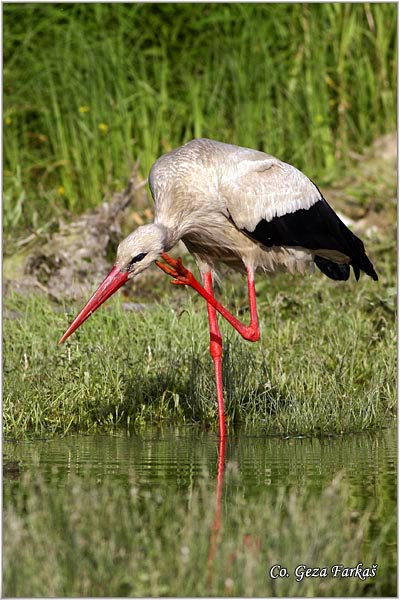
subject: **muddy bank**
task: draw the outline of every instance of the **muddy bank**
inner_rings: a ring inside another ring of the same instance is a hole
[[[123,192],[114,194],[109,201],[103,201],[101,205],[95,209],[78,216],[69,223],[60,221],[57,232],[44,235],[30,236],[15,245],[21,248],[12,256],[5,258],[3,268],[4,281],[6,294],[13,290],[23,293],[46,293],[53,301],[70,301],[88,296],[103,277],[109,271],[119,242],[123,236],[124,225],[128,222],[132,222],[132,227],[151,218],[152,214],[149,210],[133,211],[133,207],[147,205],[147,195],[145,189],[146,180],[139,180],[137,165],[135,165],[127,186]]]

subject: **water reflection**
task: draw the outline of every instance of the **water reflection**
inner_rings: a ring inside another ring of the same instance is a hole
[[[205,470],[218,476],[221,469],[221,459],[216,467],[217,454],[224,457],[230,476],[223,493],[228,497],[233,490],[240,489],[246,496],[257,494],[259,490],[268,487],[273,490],[283,486],[288,489],[295,486],[307,486],[316,492],[320,491],[342,470],[352,485],[355,496],[375,496],[385,474],[385,483],[395,494],[396,480],[396,430],[388,430],[372,434],[351,435],[333,438],[285,438],[254,436],[239,432],[228,436],[224,450],[214,434],[193,428],[179,429],[169,428],[148,430],[134,435],[100,435],[92,436],[78,435],[61,438],[13,443],[4,441],[4,451],[7,460],[19,461],[22,470],[38,469],[43,477],[54,485],[65,485],[72,474],[95,477],[98,481],[108,478],[121,483],[134,480],[135,484],[144,488],[164,487],[189,492]]]
[[[212,576],[212,569],[216,553],[221,527],[222,505],[222,497],[225,468],[225,464],[226,436],[219,438],[217,475],[215,499],[214,516],[210,534],[210,546],[208,558],[208,583],[211,584]]]
[[[6,461],[19,466],[19,470],[37,472],[53,486],[67,487],[70,479],[76,476],[90,477],[97,483],[110,478],[115,485],[132,486],[146,490],[166,490],[166,493],[190,496],[205,471],[216,477],[214,510],[210,534],[208,564],[208,576],[211,583],[218,547],[222,540],[224,509],[229,506],[230,498],[239,491],[243,498],[250,498],[268,490],[271,495],[271,503],[282,490],[288,495],[292,489],[306,488],[313,494],[318,495],[341,472],[349,485],[349,506],[353,510],[363,510],[372,500],[376,507],[383,501],[388,512],[396,510],[396,429],[370,434],[351,435],[332,438],[284,438],[249,435],[240,431],[219,441],[215,434],[194,428],[178,429],[150,429],[134,435],[99,435],[93,436],[77,435],[68,437],[12,443],[6,440],[3,445]],[[243,539],[242,544],[252,552],[257,552],[257,539]],[[18,486],[19,476],[11,480],[5,474],[4,485]],[[382,523],[377,519],[375,526],[378,531]]]
[[[372,435],[354,435],[340,438],[306,439],[293,438],[288,440],[248,438],[243,445],[238,441],[230,446],[229,457],[230,465],[234,464],[233,459],[240,465],[241,478],[251,470],[251,480],[255,489],[261,485],[273,487],[279,485],[289,487],[301,482],[318,492],[325,487],[326,481],[331,480],[336,472],[345,472],[348,480],[353,483],[354,508],[363,509],[372,497],[378,500],[386,497],[387,511],[396,510],[396,431],[392,430]],[[223,519],[222,504],[226,459],[226,437],[219,439],[215,494],[214,516],[210,532],[210,538],[208,560],[208,583],[211,587],[217,551],[222,539],[223,529]],[[241,544],[257,556],[261,541],[245,535]],[[378,533],[380,525],[377,521],[370,532]],[[268,453],[260,452],[260,445],[268,447]]]
[[[22,472],[14,479],[3,479],[8,515],[21,513],[29,526],[36,513],[41,523],[53,522],[39,510],[42,500],[60,521],[63,532],[64,516],[74,530],[76,510],[81,501],[79,478],[85,479],[81,488],[90,492],[85,498],[96,498],[95,510],[84,508],[80,539],[102,540],[105,533],[97,535],[98,516],[112,514],[114,541],[120,536],[128,557],[131,551],[141,573],[149,564],[142,557],[153,556],[151,548],[157,546],[161,556],[172,540],[178,539],[179,573],[185,573],[190,556],[202,559],[201,580],[210,596],[218,592],[229,596],[240,578],[235,573],[245,574],[246,587],[253,585],[253,571],[265,580],[264,566],[276,564],[287,551],[294,561],[298,546],[302,544],[302,557],[308,557],[308,540],[311,539],[311,556],[318,556],[330,530],[336,534],[337,523],[347,531],[345,549],[357,561],[369,557],[380,564],[384,573],[394,573],[396,541],[392,515],[396,509],[396,430],[369,434],[317,439],[281,438],[251,435],[238,431],[222,440],[200,428],[147,430],[136,435],[94,436],[75,436],[15,443],[6,441],[3,445],[9,470]],[[341,561],[341,534],[339,530],[339,541],[327,547],[327,555]],[[140,526],[135,541],[131,540],[131,515]],[[23,475],[24,471],[28,473],[27,483],[34,486],[31,505]],[[302,500],[292,512],[292,500],[298,495]],[[13,538],[13,518],[8,523],[9,539]],[[339,493],[320,494],[327,488]],[[201,531],[193,520],[201,519]],[[341,502],[337,506],[332,505],[336,498]],[[334,479],[339,487],[331,487]],[[129,535],[125,547],[124,535]],[[269,588],[277,595],[273,584]],[[158,557],[155,565],[163,561]],[[119,522],[120,513],[125,517]]]

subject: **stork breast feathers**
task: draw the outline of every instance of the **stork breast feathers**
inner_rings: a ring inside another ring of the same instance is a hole
[[[243,160],[230,168],[220,178],[219,193],[223,198],[232,219],[239,229],[246,229],[251,232],[261,220],[271,221],[275,217],[295,212],[300,209],[308,209],[321,199],[321,194],[313,183],[302,173],[298,169],[271,156],[267,156],[264,160]]]

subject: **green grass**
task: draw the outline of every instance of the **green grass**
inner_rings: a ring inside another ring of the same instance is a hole
[[[74,314],[54,313],[54,306],[41,297],[27,299],[14,295],[5,306],[19,318],[4,318],[4,350],[3,424],[6,435],[14,438],[53,432],[113,430],[116,426],[128,428],[151,422],[200,422],[216,428],[217,420],[213,367],[208,352],[209,341],[205,303],[188,291],[169,286],[160,304],[140,313],[124,311],[117,299],[100,309],[61,347],[56,343]],[[394,274],[386,252],[378,259],[379,285],[363,276],[360,282],[333,283],[321,275],[303,278],[284,275],[272,279],[260,278],[257,284],[261,322],[261,342],[254,344],[246,343],[227,324],[222,323],[225,350],[223,366],[227,416],[230,427],[239,422],[255,430],[280,434],[338,433],[383,427],[395,417],[396,395],[396,366],[395,293]],[[233,291],[244,287],[239,276],[224,284],[233,311],[247,302]],[[239,316],[246,321],[248,317],[246,311]]]
[[[171,493],[168,488],[146,490],[138,486],[133,473],[125,485],[116,485],[113,480],[98,482],[69,473],[67,487],[46,484],[35,471],[26,473],[20,481],[4,486],[4,521],[3,592],[5,597],[204,596],[307,597],[396,596],[396,519],[395,502],[382,493],[380,501],[376,503],[372,493],[366,501],[355,498],[350,482],[340,472],[321,493],[313,494],[308,486],[272,489],[267,486],[249,500],[241,489],[235,488],[235,469],[227,471],[226,482],[229,492],[224,492],[222,507],[222,525],[211,571],[208,567],[211,532],[214,517],[215,491],[212,479],[206,474],[180,494]],[[296,565],[327,567],[338,564],[354,568],[360,561],[366,568],[378,563],[377,576],[361,581],[358,577],[336,578],[306,578],[299,584],[293,574]],[[269,577],[269,570],[275,563],[285,566],[291,577],[274,580]],[[385,481],[380,479],[378,489],[385,489]]]
[[[349,149],[361,151],[380,134],[396,129],[396,10],[396,4],[148,4],[5,4],[4,10],[4,224],[10,239],[27,228],[47,227],[67,211],[80,212],[99,203],[103,195],[123,187],[135,158],[140,158],[142,174],[145,178],[152,163],[162,153],[194,137],[209,137],[269,151],[305,170],[309,176],[321,182],[333,181],[347,163]]]

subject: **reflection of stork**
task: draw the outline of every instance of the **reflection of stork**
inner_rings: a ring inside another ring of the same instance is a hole
[[[222,382],[222,341],[217,321],[216,310],[248,341],[257,341],[260,336],[257,314],[254,275],[256,271],[272,272],[283,271],[304,273],[315,265],[327,276],[336,280],[348,280],[351,266],[357,280],[362,270],[376,281],[378,276],[366,254],[362,241],[347,228],[324,199],[316,186],[302,173],[290,165],[262,152],[205,139],[196,139],[161,157],[152,167],[149,182],[156,208],[154,224],[141,226],[119,244],[115,266],[61,338],[60,343],[71,335],[99,306],[127,281],[142,272],[155,261],[160,268],[173,277],[172,283],[191,286],[207,300],[210,334],[210,350],[215,366],[220,435],[225,436],[224,406]],[[213,294],[213,274],[217,269],[220,262],[247,274],[250,315],[250,325],[244,325],[216,300]],[[196,259],[203,279],[204,288],[183,265],[180,259],[172,259],[166,253],[181,239]],[[160,255],[167,264],[156,261]]]
[[[214,514],[214,518],[211,530],[209,551],[208,558],[208,581],[211,585],[212,577],[212,569],[218,544],[219,535],[221,527],[222,509],[222,495],[224,478],[225,462],[225,458],[226,436],[220,436],[219,439],[218,467],[217,472],[217,479]]]

